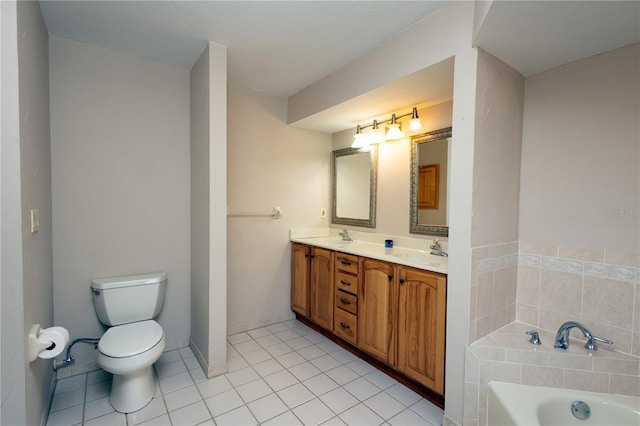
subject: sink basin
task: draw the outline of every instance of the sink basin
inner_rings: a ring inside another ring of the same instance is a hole
[[[442,260],[438,257],[430,254],[422,253],[414,253],[401,252],[393,254],[394,256],[408,261],[430,266],[442,268],[447,268],[447,263],[444,259]]]

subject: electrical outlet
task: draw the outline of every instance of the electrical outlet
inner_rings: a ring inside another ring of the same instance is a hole
[[[321,219],[325,219],[327,214],[326,209],[327,208],[322,207],[320,210],[320,217]]]

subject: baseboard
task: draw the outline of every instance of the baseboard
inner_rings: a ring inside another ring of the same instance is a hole
[[[228,370],[226,359],[225,362],[210,366],[206,361],[205,357],[201,352],[197,345],[191,340],[190,341],[189,346],[193,353],[194,353],[195,357],[206,376],[210,378],[226,373]]]
[[[445,414],[443,417],[443,426],[461,426],[460,424],[455,421]]]

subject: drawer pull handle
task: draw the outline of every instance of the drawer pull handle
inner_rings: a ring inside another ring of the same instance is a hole
[[[350,305],[352,303],[348,300],[343,298],[340,298],[340,302],[346,305]]]
[[[345,330],[349,330],[350,328],[350,326],[346,324],[345,324],[342,322],[340,322],[340,327],[344,329]]]
[[[350,282],[342,280],[340,281],[342,285],[349,286],[351,285]]]
[[[345,265],[349,266],[353,264],[349,261],[342,259],[341,258],[341,262],[344,266]]]

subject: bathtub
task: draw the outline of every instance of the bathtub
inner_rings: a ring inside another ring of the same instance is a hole
[[[488,411],[487,424],[491,426],[524,425],[538,425],[545,426],[549,425],[568,426],[572,425],[591,426],[640,426],[640,398],[629,396],[578,391],[566,389],[532,386],[499,382],[489,382],[488,387]],[[579,404],[572,405],[579,400],[587,405]]]

